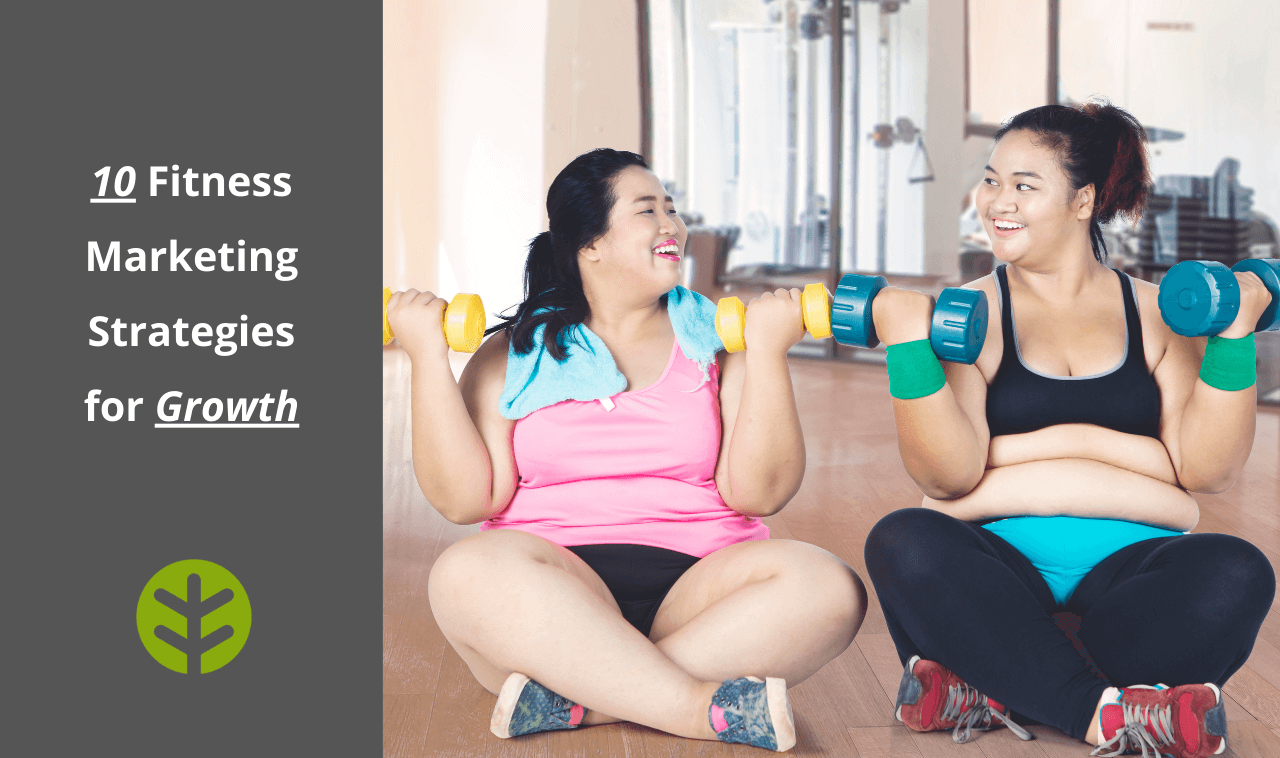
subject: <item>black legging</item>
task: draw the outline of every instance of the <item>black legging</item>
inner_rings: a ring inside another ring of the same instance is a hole
[[[869,533],[865,549],[866,565],[902,663],[914,655],[940,663],[980,691],[1025,717],[1056,727],[1083,741],[1104,688],[1145,684],[1224,683],[1246,661],[1275,594],[1275,575],[1266,557],[1252,544],[1225,534],[1199,534],[1153,539],[1131,545],[1109,556],[1084,577],[1065,607],[1058,607],[1044,579],[1025,556],[992,532],[936,511],[912,507],[886,515]],[[1051,616],[1062,609],[1080,615],[1079,639],[1109,681],[1095,674]]]

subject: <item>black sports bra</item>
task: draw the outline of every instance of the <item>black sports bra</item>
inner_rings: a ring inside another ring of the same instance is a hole
[[[1126,337],[1124,356],[1118,366],[1103,373],[1080,377],[1055,377],[1032,371],[1022,361],[1014,327],[1009,287],[1005,266],[1001,265],[996,272],[1002,307],[1001,316],[1004,347],[999,369],[987,392],[986,406],[988,425],[992,436],[1023,433],[1059,424],[1088,423],[1127,433],[1159,438],[1160,404],[1159,389],[1146,366],[1142,334],[1135,297],[1129,278],[1119,271],[1125,311]]]

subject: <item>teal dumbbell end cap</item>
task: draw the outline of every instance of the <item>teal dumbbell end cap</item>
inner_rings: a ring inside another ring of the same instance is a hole
[[[1161,315],[1167,325],[1177,334],[1192,337],[1216,335],[1233,322],[1239,310],[1239,286],[1232,271],[1217,261],[1183,261],[1170,268],[1161,282],[1158,299]]]
[[[846,273],[841,279],[832,298],[831,325],[834,338],[839,344],[870,348],[879,344],[872,317],[871,303],[877,292],[888,284],[884,276],[866,276]]]
[[[930,334],[931,347],[940,359],[955,363],[973,364],[981,353],[986,337],[988,321],[988,306],[984,291],[956,288],[947,288],[940,294],[934,310]]]
[[[1280,330],[1280,260],[1270,259],[1247,259],[1239,262],[1231,268],[1233,272],[1252,272],[1258,276],[1271,294],[1271,301],[1269,305],[1263,312],[1254,330],[1256,332]]]

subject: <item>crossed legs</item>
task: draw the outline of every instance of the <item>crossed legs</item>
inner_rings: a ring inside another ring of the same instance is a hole
[[[866,544],[866,562],[901,660],[916,655],[938,662],[977,689],[1026,716],[1058,728],[1084,741],[1094,741],[1098,703],[1106,687],[1163,683],[1171,685],[1225,682],[1247,657],[1274,595],[1274,574],[1264,555],[1245,541],[1225,535],[1197,534],[1150,540],[1127,547],[1102,562],[1084,578],[1067,607],[1081,616],[1080,638],[1109,682],[1089,667],[1051,617],[1058,608],[1047,585],[1027,558],[990,532],[935,511],[917,508],[891,512],[872,529]]]
[[[724,679],[748,676],[785,678],[790,687],[804,680],[848,647],[864,616],[867,596],[857,575],[838,558],[812,545],[782,540],[753,541],[730,546],[703,558],[677,581],[660,607],[648,640],[624,620],[614,599],[598,576],[573,553],[541,538],[515,530],[492,530],[468,537],[446,550],[433,566],[428,586],[431,608],[442,631],[484,688],[496,694],[510,673],[519,672],[589,709],[585,724],[626,720],[690,738],[715,739],[707,717],[711,697]]]

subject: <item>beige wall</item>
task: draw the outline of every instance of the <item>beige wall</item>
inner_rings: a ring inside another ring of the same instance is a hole
[[[437,285],[436,251],[439,237],[438,211],[436,194],[439,166],[437,151],[437,99],[432,96],[439,70],[438,45],[440,33],[438,3],[421,0],[384,0],[383,43],[383,284],[397,290],[411,287],[433,290]]]
[[[544,184],[548,186],[561,169],[574,157],[598,146],[640,152],[640,100],[637,13],[637,0],[549,0],[546,61],[545,162]]]
[[[927,114],[929,156],[933,165],[935,180],[925,184],[924,215],[924,273],[955,276],[958,272],[958,219],[961,201],[968,189],[965,183],[962,149],[964,122],[964,14],[963,3],[934,0],[929,3],[928,35]]]
[[[1130,110],[1144,125],[1184,132],[1184,140],[1151,144],[1152,173],[1210,175],[1224,157],[1233,157],[1241,162],[1240,183],[1255,190],[1254,209],[1280,219],[1280,66],[1280,51],[1275,42],[1280,26],[1280,16],[1271,0],[1236,0],[1228,6],[1208,0],[1077,0],[1062,7],[1062,91],[1076,101],[1097,93]]]
[[[544,194],[552,178],[572,157],[600,145],[638,151],[640,118],[636,10],[635,0],[472,0],[463,3],[434,0],[384,0],[383,277],[387,287],[428,289],[447,297],[459,291],[480,293],[491,314],[519,301],[527,241],[546,227]]]
[[[1023,111],[1046,103],[1048,55],[1048,0],[969,0],[970,90],[970,110],[979,116],[982,122],[997,124]],[[963,66],[963,58],[956,65]]]

